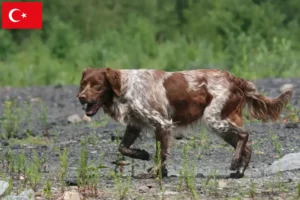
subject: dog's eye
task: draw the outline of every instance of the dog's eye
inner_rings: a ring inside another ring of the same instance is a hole
[[[94,88],[99,90],[100,89],[102,88],[102,85],[95,85]]]

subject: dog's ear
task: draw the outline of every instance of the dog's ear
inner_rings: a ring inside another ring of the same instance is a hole
[[[117,96],[120,96],[121,94],[121,74],[119,70],[115,70],[110,68],[106,68],[105,73],[105,75],[112,89]]]
[[[87,73],[86,72],[92,69],[91,67],[86,67],[88,68],[84,68],[82,72],[82,76],[83,76]]]

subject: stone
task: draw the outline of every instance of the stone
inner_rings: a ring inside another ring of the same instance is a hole
[[[68,120],[69,123],[78,123],[82,122],[81,118],[76,114],[72,114],[74,115],[70,115],[67,120]]]
[[[226,181],[221,179],[221,180],[218,181],[219,188],[224,189],[222,188],[226,187],[227,183]]]
[[[143,185],[138,188],[139,193],[145,193],[149,192],[150,189],[148,189],[150,188],[145,185]]]
[[[80,200],[82,199],[80,194],[78,193],[80,192],[74,191],[66,191],[63,196],[63,200]]]
[[[299,122],[289,122],[285,123],[284,127],[287,128],[299,128]]]
[[[9,195],[3,198],[3,200],[35,200],[35,194],[33,190],[31,189],[27,190],[26,190],[21,193],[20,194],[16,196],[17,195]]]
[[[275,174],[279,172],[289,171],[293,170],[300,169],[300,152],[296,153],[293,153],[287,154],[280,159],[277,160],[272,163],[266,170],[266,174]]]
[[[206,176],[201,173],[197,173],[196,178],[206,178],[204,177]]]
[[[7,190],[9,186],[9,183],[4,181],[1,181],[0,179],[0,197],[1,195],[2,197],[3,193],[4,195]]]
[[[160,193],[163,195],[178,195],[179,193],[175,191],[171,191],[167,190],[167,191]]]
[[[26,190],[19,194],[18,197],[28,197],[28,199],[33,200],[35,200],[35,192],[31,189],[27,189],[29,190]]]
[[[280,87],[280,92],[283,92],[287,90],[294,89],[294,85],[292,84],[285,84]]]
[[[83,115],[82,120],[82,121],[87,122],[91,122],[92,120],[92,118],[87,116],[88,115]]]

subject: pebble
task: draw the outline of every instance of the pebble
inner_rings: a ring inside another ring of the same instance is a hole
[[[80,194],[78,193],[80,192],[74,191],[66,191],[64,194],[64,200],[81,200],[82,198]]]
[[[91,122],[92,120],[92,118],[87,116],[88,115],[83,115],[82,120],[82,121],[87,122]]]
[[[69,123],[77,123],[82,122],[82,119],[76,114],[72,114],[74,115],[69,116],[67,120],[68,120]]]
[[[139,193],[145,193],[149,192],[150,189],[148,189],[150,188],[145,185],[143,185],[138,188]]]

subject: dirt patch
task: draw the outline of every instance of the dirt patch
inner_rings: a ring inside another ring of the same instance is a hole
[[[289,171],[271,175],[266,175],[265,170],[273,161],[286,154],[294,152],[300,152],[300,128],[296,121],[299,116],[300,100],[300,90],[296,87],[296,92],[289,107],[281,117],[281,122],[263,124],[259,122],[247,122],[245,126],[251,133],[249,138],[252,142],[253,156],[245,177],[241,179],[231,179],[227,176],[232,172],[229,170],[233,149],[214,135],[199,127],[189,131],[188,138],[173,141],[168,164],[169,177],[163,180],[139,179],[134,176],[144,172],[154,164],[154,160],[148,161],[133,160],[128,158],[123,159],[118,152],[118,139],[123,136],[124,127],[110,119],[101,112],[96,115],[90,123],[68,123],[68,116],[78,114],[81,118],[84,114],[76,97],[78,86],[49,86],[45,87],[19,88],[0,88],[0,109],[1,131],[2,137],[0,146],[1,150],[1,177],[7,180],[11,178],[13,184],[12,191],[19,191],[26,185],[34,188],[39,196],[51,196],[54,200],[62,195],[63,184],[67,179],[67,184],[71,185],[82,184],[80,187],[76,186],[82,195],[87,194],[98,193],[96,199],[119,199],[123,196],[130,199],[157,199],[163,197],[167,199],[189,199],[193,197],[204,199],[238,199],[256,197],[253,199],[267,199],[271,196],[280,199],[293,199],[300,190],[300,170]],[[255,82],[259,90],[269,96],[275,97],[280,93],[279,89],[285,82],[300,86],[300,79],[264,79]],[[145,133],[133,146],[145,149],[154,156],[155,151],[155,141],[150,133]],[[74,190],[74,186],[65,185],[65,190]],[[65,149],[69,150],[64,158],[63,153]],[[25,159],[20,158],[23,151]],[[287,118],[291,123],[286,125]],[[35,172],[35,164],[39,166]],[[64,172],[64,165],[68,171]],[[63,164],[65,158],[67,165]],[[10,106],[8,102],[13,102]],[[118,161],[118,165],[113,161]]]

